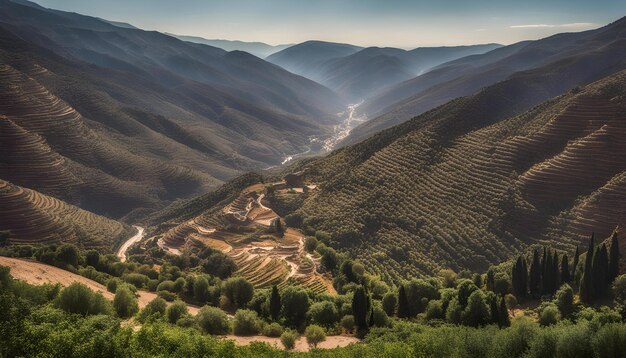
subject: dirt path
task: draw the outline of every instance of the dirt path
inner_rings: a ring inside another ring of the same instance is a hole
[[[247,345],[253,342],[264,342],[278,349],[284,349],[284,348],[279,338],[260,336],[248,336],[244,337],[240,336],[228,335],[221,338],[232,340],[234,341],[236,345],[242,346]],[[343,347],[347,346],[351,344],[360,342],[360,340],[352,336],[328,336],[325,341],[319,344],[317,348],[328,349]],[[310,350],[305,337],[300,337],[296,342],[294,351],[301,352],[306,352]]]
[[[117,253],[118,258],[120,258],[120,261],[125,262],[126,260],[126,253],[129,248],[135,243],[141,241],[139,240],[143,239],[144,233],[144,228],[137,226],[133,226],[137,229],[137,233],[122,244]]]
[[[53,284],[59,283],[63,286],[68,286],[74,282],[78,282],[85,285],[94,291],[102,293],[105,298],[111,300],[115,297],[112,293],[108,292],[105,286],[97,282],[84,277],[56,267],[34,261],[0,256],[0,265],[10,267],[10,274],[15,278],[34,285]],[[138,292],[138,303],[140,308],[144,307],[157,296],[155,293],[139,290]],[[190,313],[194,316],[199,311],[199,307],[187,305]]]

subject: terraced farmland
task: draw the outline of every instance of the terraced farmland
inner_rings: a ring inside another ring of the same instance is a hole
[[[236,275],[243,276],[256,287],[268,287],[274,285],[284,286],[289,285],[301,285],[309,288],[315,292],[335,292],[328,278],[318,273],[315,265],[304,253],[304,236],[300,231],[288,227],[282,235],[277,233],[272,226],[279,217],[273,210],[265,206],[263,192],[265,187],[261,184],[255,184],[246,188],[230,202],[219,208],[210,209],[193,218],[174,226],[156,237],[160,246],[174,254],[179,254],[184,250],[200,243],[228,254],[234,261],[237,267]]]
[[[116,221],[91,213],[52,197],[13,184],[4,180],[0,179],[0,230],[9,230],[9,244],[28,244],[73,243],[81,247],[98,249],[107,252],[112,252],[116,245],[133,234],[132,229]]]
[[[413,275],[432,274],[443,268],[484,270],[490,265],[506,259],[533,243],[541,243],[571,251],[593,231],[606,238],[616,226],[626,224],[626,191],[624,187],[626,161],[626,70],[536,107],[527,113],[494,123],[484,120],[489,91],[457,100],[356,145],[338,151],[328,157],[307,163],[310,173],[320,183],[321,191],[306,201],[299,211],[305,218],[305,225],[333,233],[333,245],[364,261],[366,265],[389,281]]]

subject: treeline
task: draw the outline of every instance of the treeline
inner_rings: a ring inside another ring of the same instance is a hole
[[[524,255],[518,257],[512,269],[511,276],[513,291],[518,298],[523,299],[528,296],[538,298],[545,295],[552,297],[563,284],[571,284],[579,289],[580,300],[587,304],[591,304],[598,300],[610,297],[610,287],[619,274],[619,266],[620,254],[617,233],[611,236],[609,247],[604,243],[596,246],[594,237],[592,233],[584,258],[584,262],[579,262],[580,258],[578,246],[575,250],[571,267],[567,253],[561,255],[545,246],[541,258],[538,250],[533,251],[532,259],[529,266]],[[493,275],[493,271],[490,277],[488,273],[488,281]]]

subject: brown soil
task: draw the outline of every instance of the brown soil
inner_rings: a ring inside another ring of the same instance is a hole
[[[236,345],[242,346],[247,345],[253,342],[262,342],[267,343],[275,348],[284,349],[284,348],[279,338],[260,336],[240,336],[228,335],[223,337],[225,339],[233,340]],[[319,344],[317,348],[328,349],[343,347],[347,346],[351,344],[360,342],[360,340],[352,336],[345,336],[341,335],[339,336],[328,336],[325,341]],[[310,350],[305,337],[300,337],[296,342],[294,351],[301,352],[306,352]]]

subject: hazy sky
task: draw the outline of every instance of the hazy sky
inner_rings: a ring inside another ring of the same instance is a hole
[[[536,39],[560,32],[577,31],[598,27],[626,15],[626,0],[442,0],[436,1],[404,0],[89,0],[34,0],[46,7],[101,17],[111,20],[127,22],[144,29],[210,38],[250,41],[260,41],[272,44],[295,43],[311,39],[349,43],[366,46],[393,46],[409,48],[428,45],[450,45],[495,42],[507,44],[526,39]]]

